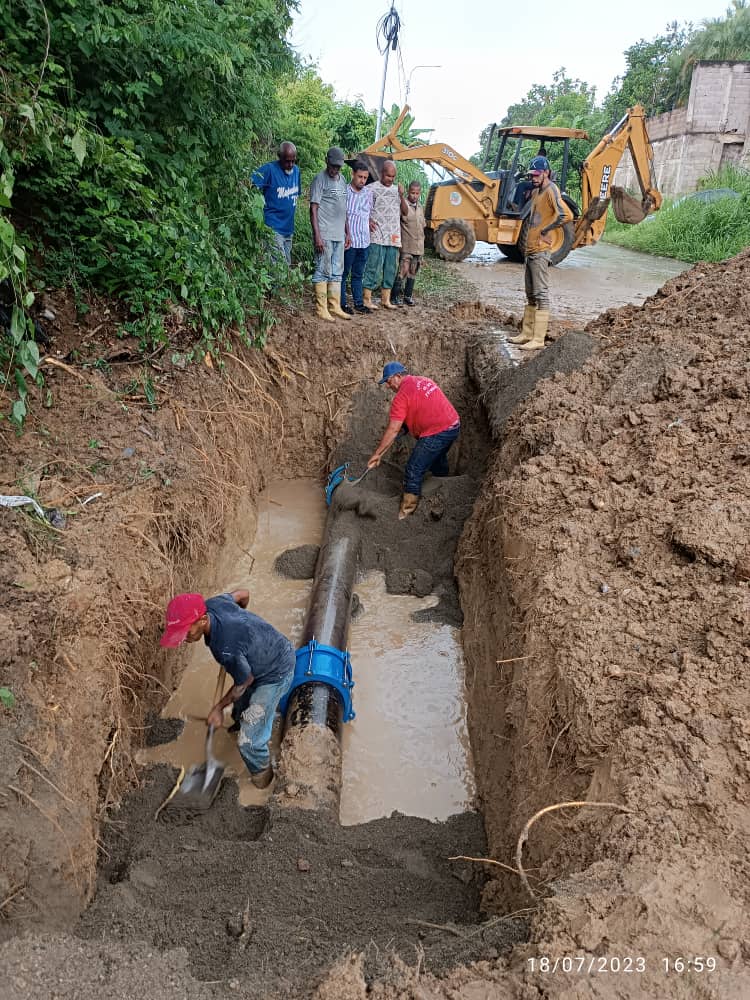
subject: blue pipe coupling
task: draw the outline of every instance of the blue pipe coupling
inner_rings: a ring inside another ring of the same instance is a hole
[[[337,648],[321,644],[313,638],[309,643],[297,650],[294,676],[291,687],[280,703],[280,711],[285,714],[290,697],[297,687],[311,683],[324,683],[334,690],[341,701],[343,708],[343,721],[348,722],[355,718],[352,700],[352,690],[354,686],[350,655],[348,651],[342,651]]]

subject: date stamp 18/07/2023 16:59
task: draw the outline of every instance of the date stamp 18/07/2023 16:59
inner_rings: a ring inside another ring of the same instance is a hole
[[[683,975],[687,973],[712,973],[718,968],[718,959],[713,956],[663,956],[657,959],[634,955],[618,956],[611,955],[597,956],[582,954],[581,955],[547,956],[534,956],[526,960],[527,972],[548,975],[559,973],[589,975],[606,974],[642,974],[656,969],[666,975]]]

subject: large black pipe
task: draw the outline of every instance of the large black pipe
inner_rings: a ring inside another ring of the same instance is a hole
[[[335,688],[318,680],[295,687],[287,705],[282,752],[281,801],[308,808],[337,810],[341,778],[340,736],[343,716],[342,699]],[[314,639],[320,644],[342,650],[346,649],[353,591],[360,549],[359,519],[353,511],[342,510],[334,504],[328,514],[325,537],[318,557],[312,591],[300,645],[304,646]]]
[[[313,586],[306,620],[300,644],[305,645],[313,639],[322,644],[344,650],[346,645],[353,589],[359,551],[359,529],[356,515],[352,512],[344,512],[335,518],[335,537],[328,531],[317,561]]]

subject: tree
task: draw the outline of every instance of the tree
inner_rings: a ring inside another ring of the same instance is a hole
[[[691,37],[681,54],[679,70],[680,78],[680,97],[685,102],[689,94],[693,69],[697,62],[704,60],[750,60],[750,7],[747,0],[732,0],[731,6],[727,10],[725,18],[707,19],[702,22],[702,28]]]
[[[637,103],[643,104],[648,115],[656,115],[675,107],[680,97],[680,64],[683,51],[692,36],[692,25],[673,22],[667,26],[665,34],[655,36],[651,41],[641,40],[625,50],[626,69],[624,74],[613,81],[612,87],[604,102],[605,116],[609,127],[620,119],[627,109]]]
[[[554,72],[551,84],[535,84],[521,101],[509,107],[500,125],[504,126],[515,125],[564,127],[582,129],[588,132],[592,141],[598,140],[604,132],[604,116],[596,104],[596,90],[585,82],[568,77],[563,67]],[[591,148],[591,141],[573,139],[570,144],[570,162],[573,167],[580,166]],[[563,153],[561,144],[550,145],[547,152],[553,171],[559,172],[562,166]],[[522,166],[527,166],[530,159],[537,151],[538,143],[524,143],[520,161]],[[494,137],[488,163],[493,164],[500,141],[499,137]],[[480,135],[482,150],[486,148],[492,126],[487,126]],[[578,189],[574,172],[569,175],[568,189],[574,193]],[[481,162],[481,155],[475,155],[474,162]]]

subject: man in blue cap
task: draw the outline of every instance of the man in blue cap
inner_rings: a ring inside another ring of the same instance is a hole
[[[550,164],[545,156],[536,156],[530,163],[529,173],[533,186],[529,219],[530,224],[526,248],[525,277],[526,303],[521,334],[508,340],[523,350],[543,349],[549,322],[549,281],[548,272],[551,256],[552,241],[549,234],[554,229],[565,225],[573,219],[572,211],[563,200],[559,189],[550,179]]]
[[[434,381],[426,377],[409,374],[405,366],[397,361],[386,363],[379,385],[386,385],[395,395],[391,405],[388,425],[377,447],[368,461],[368,470],[377,467],[386,451],[401,433],[408,432],[417,440],[405,467],[403,493],[398,516],[401,520],[415,511],[419,501],[424,474],[429,471],[435,476],[444,477],[449,475],[447,453],[460,432],[460,421],[458,413]]]

